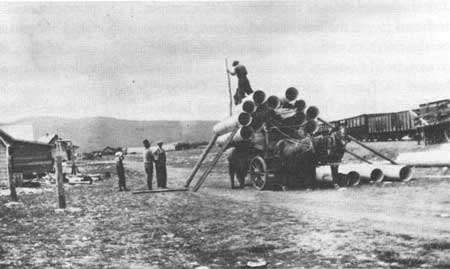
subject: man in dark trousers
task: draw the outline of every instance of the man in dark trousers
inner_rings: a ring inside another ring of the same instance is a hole
[[[166,188],[167,186],[167,181],[166,160],[166,154],[163,148],[162,149],[163,142],[159,142],[157,143],[158,147],[154,154],[155,167],[156,171],[157,184],[159,188]]]
[[[247,95],[251,94],[253,91],[250,85],[250,83],[247,77],[247,71],[245,66],[240,64],[239,65],[239,61],[235,61],[231,64],[234,68],[234,72],[227,70],[229,74],[234,75],[236,75],[238,79],[238,87],[234,96],[233,95],[235,105],[237,105],[241,103],[243,98]]]
[[[143,142],[144,147],[143,156],[144,167],[147,179],[147,183],[148,187],[149,190],[153,190],[152,189],[153,167],[154,157],[152,152],[150,148],[151,144],[146,138]]]
[[[122,153],[122,152],[118,151],[120,152],[116,152],[115,156],[115,160],[117,173],[119,180],[118,185],[119,183],[119,191],[126,191],[130,190],[126,188],[125,173],[123,162],[124,157]]]

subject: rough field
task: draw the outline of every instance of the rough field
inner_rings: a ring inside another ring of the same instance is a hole
[[[240,190],[230,190],[224,157],[198,193],[184,192],[133,195],[129,192],[117,192],[117,177],[87,185],[66,185],[68,211],[56,210],[56,197],[53,185],[44,186],[35,193],[25,194],[18,192],[21,205],[11,208],[7,206],[8,196],[0,195],[0,268],[194,268],[202,265],[214,268],[235,268],[238,263],[261,259],[269,262],[269,268],[450,268],[450,186],[449,171],[440,169],[421,169],[416,171],[416,179],[406,183],[382,183],[343,189],[299,190],[283,192],[265,191],[259,192],[250,187]],[[202,150],[191,150],[180,152],[168,152],[169,188],[181,187]],[[139,156],[128,156],[126,164],[128,185],[132,190],[146,189]],[[418,150],[422,147],[408,142],[372,143],[393,158],[400,151]],[[111,162],[85,164],[85,169],[112,169]]]

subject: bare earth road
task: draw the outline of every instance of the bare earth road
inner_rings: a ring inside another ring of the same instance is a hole
[[[438,172],[443,178],[426,179],[422,177],[430,172],[426,170],[416,170],[417,179],[406,183],[396,182],[381,183],[350,188],[336,189],[278,191],[257,191],[251,187],[239,190],[230,190],[228,176],[220,171],[212,173],[199,192],[213,195],[259,207],[269,206],[283,210],[288,210],[296,218],[309,223],[316,228],[301,234],[293,234],[291,240],[297,243],[298,247],[313,247],[320,255],[329,256],[355,255],[361,260],[372,260],[375,256],[363,250],[380,248],[382,255],[391,255],[391,251],[396,254],[417,256],[421,254],[414,251],[415,245],[418,249],[423,242],[433,241],[448,242],[450,238],[450,181],[442,171]],[[191,170],[183,168],[170,168],[171,179],[181,185]],[[450,259],[450,250],[443,248],[441,252],[435,250],[433,254],[436,258]],[[406,268],[420,267],[416,264],[411,263]],[[388,265],[393,269],[398,264],[394,262]],[[426,268],[428,264],[421,264],[421,268]],[[384,267],[383,261],[378,266]]]

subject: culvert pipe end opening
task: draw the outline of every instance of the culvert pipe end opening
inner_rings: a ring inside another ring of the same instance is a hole
[[[308,108],[306,112],[306,116],[308,120],[311,120],[317,118],[319,114],[319,109],[315,106],[312,106],[308,107]]]
[[[352,171],[347,174],[347,175],[349,182],[350,185],[352,186],[356,186],[360,184],[360,175],[359,173],[355,171]]]
[[[374,169],[373,169],[370,175],[370,180],[373,181],[378,182],[382,182],[384,178],[384,174],[382,170],[378,168]]]
[[[287,100],[292,101],[296,100],[299,94],[299,92],[296,88],[292,87],[288,88],[285,92],[285,96]]]
[[[264,103],[265,99],[266,99],[266,95],[264,91],[258,90],[254,92],[253,97],[254,103],[257,105],[262,105],[260,104]]]
[[[252,128],[248,126],[244,126],[246,127],[242,127],[240,131],[240,136],[245,140],[252,138],[254,134],[254,132],[253,128]]]
[[[273,95],[269,97],[267,101],[267,106],[272,109],[278,108],[280,105],[280,100],[277,96],[273,96]]]
[[[247,126],[251,124],[252,120],[252,118],[251,114],[247,113],[243,112],[245,113],[241,113],[238,117],[238,120],[239,124],[243,126]]]
[[[412,178],[413,173],[413,169],[411,167],[407,166],[400,168],[399,177],[399,179],[402,181],[406,182],[411,180]]]
[[[245,101],[242,105],[242,110],[245,112],[249,113],[253,113],[256,109],[255,103],[253,101],[249,100]]]

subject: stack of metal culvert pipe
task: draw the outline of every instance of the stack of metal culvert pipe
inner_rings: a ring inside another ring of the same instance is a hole
[[[219,136],[216,143],[223,145],[231,133],[234,128],[240,128],[232,140],[234,142],[248,141],[253,143],[256,148],[264,149],[264,139],[262,139],[261,128],[265,123],[272,122],[276,122],[277,126],[282,132],[284,128],[288,128],[290,132],[297,132],[305,134],[314,134],[318,128],[318,124],[316,119],[320,111],[314,106],[309,107],[305,115],[306,104],[304,100],[298,99],[299,93],[297,88],[291,87],[285,91],[285,96],[279,97],[272,95],[268,96],[264,91],[258,90],[243,99],[241,103],[233,108],[233,115],[216,124],[213,128],[213,132]]]

